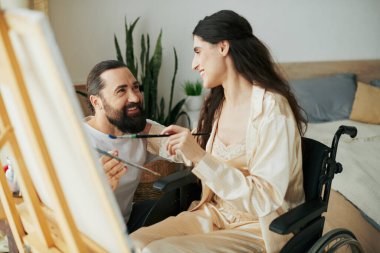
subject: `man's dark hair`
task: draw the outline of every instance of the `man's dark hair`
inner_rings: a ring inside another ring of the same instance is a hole
[[[86,88],[89,107],[94,114],[94,108],[91,103],[89,99],[91,95],[99,95],[100,91],[104,88],[104,83],[100,76],[104,72],[111,69],[123,68],[123,67],[127,68],[127,66],[122,62],[115,60],[105,60],[95,65],[90,72],[87,78]]]

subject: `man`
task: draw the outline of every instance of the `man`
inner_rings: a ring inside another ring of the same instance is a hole
[[[110,152],[114,155],[131,162],[142,165],[150,161],[156,157],[146,150],[155,150],[159,145],[158,140],[136,139],[111,139],[108,135],[121,136],[127,133],[137,133],[142,132],[147,133],[153,130],[157,133],[161,132],[162,126],[157,124],[148,123],[144,114],[142,101],[143,97],[140,91],[140,84],[125,65],[120,62],[112,60],[108,60],[99,63],[92,69],[87,79],[87,92],[90,106],[95,115],[86,118],[85,123],[85,128],[91,137],[96,147]],[[139,210],[132,209],[132,202],[134,193],[139,183],[141,171],[131,166],[126,168],[124,164],[107,156],[101,156],[100,160],[102,164],[110,185],[114,191],[115,196],[128,227],[130,233],[141,226],[141,222],[155,201],[145,202],[145,207],[140,207]]]

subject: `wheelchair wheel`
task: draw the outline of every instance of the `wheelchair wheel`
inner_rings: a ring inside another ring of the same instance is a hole
[[[344,229],[334,229],[329,232],[320,238],[307,253],[330,253],[334,252],[341,253],[359,253],[364,252],[360,244],[357,240],[353,233],[348,230]]]

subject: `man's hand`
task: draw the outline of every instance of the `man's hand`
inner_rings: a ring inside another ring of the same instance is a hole
[[[123,163],[105,155],[104,155],[100,157],[100,161],[103,166],[105,172],[107,176],[108,181],[113,191],[114,190],[115,190],[119,183],[121,176],[125,174],[127,168]],[[113,156],[118,156],[118,152],[119,151],[115,150],[110,152]]]

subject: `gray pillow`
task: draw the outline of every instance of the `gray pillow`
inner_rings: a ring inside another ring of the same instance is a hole
[[[289,82],[292,90],[296,97],[299,104],[304,110],[307,116],[309,122],[314,123],[339,120],[344,119],[348,119],[351,112],[356,90],[356,75],[351,73],[345,73],[324,77],[299,80],[293,80]]]
[[[380,87],[380,80],[372,80],[370,83],[371,85],[376,87]]]

